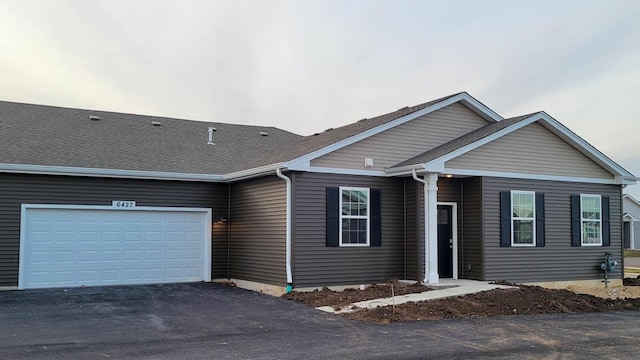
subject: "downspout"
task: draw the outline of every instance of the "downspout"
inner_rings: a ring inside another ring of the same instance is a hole
[[[428,247],[428,234],[427,230],[428,222],[428,216],[426,196],[427,192],[428,182],[425,180],[418,177],[415,169],[413,169],[412,172],[413,179],[423,184],[424,186],[423,202],[424,202],[424,254],[424,282],[427,282],[429,277],[428,258],[429,254]]]
[[[291,219],[292,215],[291,194],[292,190],[291,183],[291,179],[283,174],[280,168],[276,168],[276,175],[281,179],[285,180],[286,184],[286,275],[287,283],[286,292],[289,293],[292,289],[292,282],[291,259]]]

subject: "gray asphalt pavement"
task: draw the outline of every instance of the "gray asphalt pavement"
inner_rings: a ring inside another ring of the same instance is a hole
[[[640,312],[607,313],[599,314],[507,317],[490,319],[458,319],[443,321],[397,323],[386,325],[359,323],[317,311],[302,305],[244,290],[213,284],[191,284],[18,291],[0,291],[0,359],[476,359],[480,358],[505,359],[611,359],[638,358],[640,354]]]

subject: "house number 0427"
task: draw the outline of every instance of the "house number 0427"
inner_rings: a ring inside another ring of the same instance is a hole
[[[136,202],[134,201],[112,201],[112,206],[118,208],[133,208],[136,206]]]

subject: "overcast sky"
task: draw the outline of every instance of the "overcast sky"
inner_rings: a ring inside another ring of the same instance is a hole
[[[176,117],[198,120],[275,126],[306,135],[464,90],[506,118],[543,109],[630,171],[640,177],[640,1],[459,1],[184,1],[0,0],[0,100]],[[640,199],[640,184],[625,189]]]

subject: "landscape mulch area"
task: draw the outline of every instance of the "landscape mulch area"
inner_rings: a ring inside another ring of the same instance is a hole
[[[357,302],[382,298],[387,298],[392,296],[392,292],[396,296],[429,291],[434,289],[417,283],[406,285],[401,285],[395,284],[393,287],[393,292],[390,284],[374,285],[368,286],[365,290],[353,289],[346,289],[342,291],[335,291],[325,288],[308,292],[292,292],[282,295],[282,298],[302,303],[313,307],[328,306],[332,306],[337,309],[344,306]]]
[[[479,318],[510,315],[577,313],[631,310],[640,310],[640,299],[635,298],[615,299],[609,299],[583,294],[577,294],[568,290],[553,290],[535,286],[513,285],[512,289],[496,289],[474,294],[458,297],[419,302],[411,302],[399,305],[380,307],[373,309],[365,309],[341,315],[347,318],[360,321],[386,323],[397,321],[426,320],[438,320],[452,318]],[[387,290],[387,295],[382,296],[370,297],[365,294],[366,290],[353,290],[346,292],[332,292],[328,289],[307,293],[290,293],[282,296],[315,307],[319,306],[334,305],[344,306],[350,303],[363,300],[367,297],[372,298],[388,297],[388,289],[383,286],[381,291]],[[625,280],[625,286],[634,286],[630,283],[639,284],[640,280],[636,279]],[[357,300],[351,300],[355,296]]]

